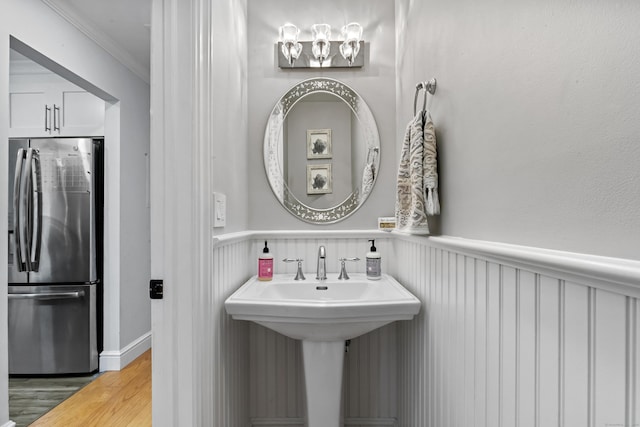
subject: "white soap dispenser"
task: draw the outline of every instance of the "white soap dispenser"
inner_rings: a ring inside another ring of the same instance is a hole
[[[381,255],[378,251],[376,253],[375,240],[372,239],[368,241],[371,242],[371,246],[370,250],[366,255],[366,275],[367,279],[372,280],[380,280],[381,276]]]

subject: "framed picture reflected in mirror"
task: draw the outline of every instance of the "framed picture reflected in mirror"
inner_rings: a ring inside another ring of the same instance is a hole
[[[328,159],[332,158],[332,150],[331,129],[307,129],[307,159]]]
[[[331,164],[319,164],[315,165],[307,165],[307,194],[329,194],[333,192],[332,187],[333,184],[332,179],[332,168]]]

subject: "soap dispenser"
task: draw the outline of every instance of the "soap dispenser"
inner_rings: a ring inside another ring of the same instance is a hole
[[[272,280],[273,276],[273,255],[269,254],[269,249],[267,245],[267,241],[265,241],[265,245],[259,257],[258,262],[258,280],[263,281],[268,281]]]
[[[381,254],[376,251],[375,240],[369,240],[371,243],[370,251],[366,255],[366,275],[367,279],[372,280],[380,280],[381,276]]]

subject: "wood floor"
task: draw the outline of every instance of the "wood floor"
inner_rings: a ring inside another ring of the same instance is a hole
[[[93,426],[142,427],[151,426],[151,349],[142,355],[121,371],[105,372],[96,379],[32,424],[31,427],[56,427]]]
[[[26,427],[81,389],[99,376],[99,374],[86,375],[29,377],[19,377],[13,376],[9,377],[9,418],[16,423],[16,427]]]

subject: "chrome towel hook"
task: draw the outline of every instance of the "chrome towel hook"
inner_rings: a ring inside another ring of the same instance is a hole
[[[427,82],[420,82],[416,85],[416,89],[414,99],[414,117],[417,112],[417,101],[420,91],[424,89],[425,91],[423,102],[423,106],[422,111],[426,110],[427,98],[427,93],[434,95],[436,90],[437,82],[435,78],[433,78]]]

